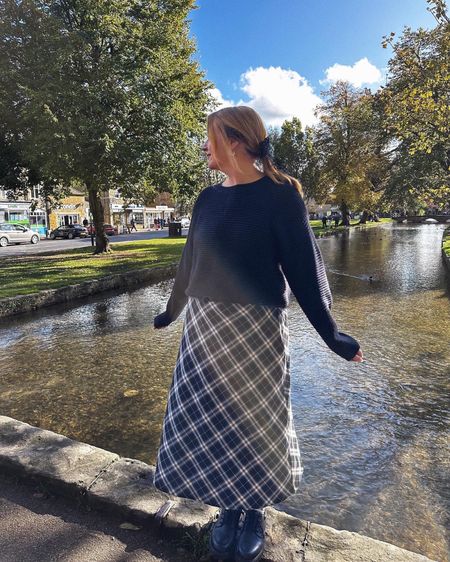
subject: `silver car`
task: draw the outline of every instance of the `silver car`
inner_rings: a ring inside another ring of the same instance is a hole
[[[9,244],[18,243],[28,243],[37,244],[40,239],[39,234],[29,228],[19,224],[12,224],[0,223],[0,247],[5,247]]]

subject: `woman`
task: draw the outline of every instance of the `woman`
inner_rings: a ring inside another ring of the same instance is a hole
[[[210,169],[220,170],[228,176],[224,182],[204,188],[195,202],[190,228],[166,310],[154,318],[154,328],[161,328],[173,322],[187,305],[182,337],[164,419],[154,481],[158,489],[182,497],[195,499],[220,507],[210,537],[210,553],[217,558],[233,557],[240,562],[260,560],[264,548],[265,506],[279,503],[298,490],[303,469],[291,412],[288,316],[289,286],[307,317],[331,350],[346,360],[360,362],[364,358],[356,340],[338,330],[330,312],[332,299],[320,251],[310,227],[300,183],[275,167],[270,156],[267,132],[259,115],[249,107],[239,106],[221,109],[208,116],[208,139],[204,146]]]

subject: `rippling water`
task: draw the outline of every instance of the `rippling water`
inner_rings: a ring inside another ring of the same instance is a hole
[[[340,329],[359,339],[367,362],[360,364],[347,362],[329,351],[308,322],[293,298],[289,310],[292,395],[293,412],[305,470],[300,491],[278,507],[294,515],[340,529],[354,530],[420,553],[440,561],[447,561],[450,494],[449,437],[450,307],[440,249],[443,225],[390,225],[357,231],[320,241],[334,298],[333,313]],[[170,383],[181,337],[183,316],[165,330],[153,330],[152,317],[163,310],[172,286],[171,280],[131,292],[91,298],[82,304],[62,305],[0,323],[0,363],[2,367],[0,407],[1,413],[154,465]]]

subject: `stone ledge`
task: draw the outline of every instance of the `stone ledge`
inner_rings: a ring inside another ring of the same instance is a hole
[[[90,295],[113,289],[121,288],[126,289],[134,286],[140,283],[155,282],[174,277],[178,266],[178,262],[163,266],[158,266],[130,271],[126,273],[117,274],[86,281],[81,283],[55,289],[50,289],[31,294],[5,298],[0,300],[0,319],[5,317],[27,312],[52,305],[71,301],[75,299],[84,298]]]
[[[154,468],[138,460],[125,458],[99,448],[72,440],[56,433],[38,428],[5,416],[0,416],[0,470],[48,485],[55,493],[78,498],[95,508],[116,513],[135,523],[157,525],[161,532],[168,537],[188,534],[196,539],[204,539],[209,530],[217,508],[203,503],[170,495],[153,487]],[[426,557],[353,532],[341,531],[301,520],[271,507],[266,507],[266,549],[261,562],[434,562]],[[162,506],[168,506],[168,512],[158,516]]]

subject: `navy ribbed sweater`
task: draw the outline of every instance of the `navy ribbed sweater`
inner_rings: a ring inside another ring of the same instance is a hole
[[[188,296],[207,297],[217,301],[276,306],[286,308],[289,303],[289,287],[309,320],[330,349],[347,360],[352,360],[359,348],[358,341],[339,331],[331,313],[332,298],[321,253],[309,223],[308,213],[304,202],[298,191],[288,183],[280,185],[265,176],[255,182],[226,187],[220,184],[209,186],[200,193],[194,205],[189,233],[181,257],[172,291],[164,312],[155,317],[154,324],[157,328],[166,326],[178,318],[187,302]]]

